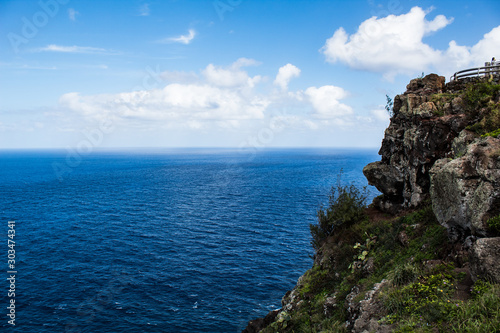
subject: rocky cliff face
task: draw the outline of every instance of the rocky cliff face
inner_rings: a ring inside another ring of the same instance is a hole
[[[486,137],[477,139],[467,146],[465,154],[460,157],[453,155],[453,159],[441,159],[436,162],[430,171],[431,179],[430,193],[435,213],[438,220],[449,228],[451,237],[459,239],[462,234],[467,235],[471,234],[482,237],[486,236],[490,233],[486,221],[500,213],[500,140],[492,137]]]
[[[500,93],[498,87],[500,77],[480,78],[471,78],[444,84],[445,78],[432,74],[423,78],[411,80],[404,94],[395,96],[393,114],[390,125],[386,130],[380,151],[381,161],[372,163],[366,166],[363,171],[370,184],[376,186],[383,194],[374,201],[374,205],[383,211],[394,214],[404,209],[418,207],[426,201],[430,201],[435,215],[440,224],[447,228],[450,240],[454,242],[464,241],[468,237],[489,237],[498,235],[498,230],[492,230],[486,222],[500,214],[500,120]],[[493,254],[485,250],[483,245],[472,244],[471,254],[473,271],[481,272],[500,282],[500,274],[484,266],[478,252]],[[473,130],[478,128],[495,130],[483,137]],[[493,251],[496,260],[500,256],[500,252]],[[484,244],[496,243],[492,241]]]
[[[498,186],[498,162],[497,158],[498,140],[492,137],[479,143],[479,135],[466,129],[478,124],[500,121],[500,113],[498,109],[500,95],[494,91],[492,96],[475,95],[467,90],[472,84],[486,82],[480,78],[452,82],[444,85],[445,78],[432,74],[423,78],[411,80],[404,94],[396,96],[394,100],[393,116],[385,134],[380,151],[381,161],[372,163],[366,166],[363,171],[370,184],[375,186],[383,194],[374,201],[374,205],[383,211],[394,214],[403,209],[418,207],[432,197],[437,217],[445,225],[458,226],[467,233],[486,235],[484,223],[486,219],[500,213]],[[452,158],[459,159],[445,166]],[[498,114],[485,116],[486,112]],[[432,171],[437,160],[441,160]],[[480,98],[489,98],[486,102]],[[436,183],[431,186],[432,179]]]
[[[404,208],[417,207],[429,198],[430,179],[429,172],[435,161],[439,159],[450,155],[452,142],[467,125],[467,121],[461,99],[457,97],[442,105],[436,95],[441,96],[446,90],[445,77],[432,74],[420,79],[414,79],[408,85],[405,94],[395,96],[392,121],[386,131],[379,154],[383,157],[381,161],[367,165],[363,171],[370,184],[375,186],[384,194],[373,203],[381,210],[391,213],[396,213]]]
[[[469,298],[473,281],[481,279],[500,284],[500,270],[498,264],[500,255],[500,76],[466,79],[445,84],[445,78],[434,74],[410,81],[405,93],[394,97],[393,113],[379,152],[382,160],[368,165],[362,170],[370,184],[375,186],[383,194],[374,200],[370,219],[329,236],[315,254],[314,267],[300,278],[295,288],[283,297],[281,310],[270,313],[266,318],[251,322],[245,332],[278,332],[310,331],[323,329],[346,332],[389,332],[403,324],[386,319],[409,315],[398,311],[398,303],[432,322],[432,308],[420,307],[430,298],[426,294],[418,301],[420,287],[434,290],[432,297],[449,287],[446,283],[437,287],[428,281],[440,281],[451,272],[447,265],[455,267],[452,274],[464,274],[462,280],[455,278],[456,285],[452,294],[434,302],[446,310],[441,310],[442,320],[451,322],[457,319],[446,308],[450,301],[461,302]],[[405,302],[402,292],[410,289],[413,302]],[[385,221],[380,212],[398,215]],[[497,297],[500,305],[500,286]],[[500,314],[499,319],[494,325],[500,325]]]

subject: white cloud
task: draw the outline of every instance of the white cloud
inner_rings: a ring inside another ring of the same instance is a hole
[[[288,89],[288,85],[290,81],[292,78],[300,76],[301,70],[295,66],[289,63],[280,68],[276,77],[274,84],[280,86],[283,91],[285,91]]]
[[[351,107],[341,102],[349,95],[343,88],[332,86],[310,87],[305,90],[287,91],[272,89],[273,82],[264,80],[261,75],[250,76],[243,68],[259,64],[253,59],[242,58],[226,66],[209,64],[197,74],[192,72],[164,72],[158,75],[166,82],[163,88],[133,91],[116,94],[84,95],[75,92],[62,95],[59,101],[59,110],[65,110],[66,114],[80,118],[89,123],[111,119],[118,128],[139,128],[152,131],[161,128],[175,130],[187,130],[201,133],[209,130],[219,133],[226,131],[234,131],[239,133],[245,129],[262,126],[269,123],[270,130],[309,131],[320,128],[352,126],[354,112]],[[298,73],[294,69],[284,73]],[[285,81],[291,76],[285,75]]]
[[[425,11],[419,7],[413,7],[408,13],[397,16],[391,15],[381,18],[373,17],[361,23],[356,32],[350,36],[343,28],[337,29],[331,38],[327,40],[321,51],[325,56],[327,61],[333,63],[341,62],[352,68],[383,73],[386,78],[390,79],[399,74],[413,75],[423,71],[433,70],[446,76],[450,75],[459,70],[474,67],[482,66],[494,56],[500,54],[500,25],[486,34],[473,46],[460,46],[453,40],[449,42],[448,49],[442,50],[434,48],[423,42],[424,37],[439,31],[453,22],[453,18],[448,18],[442,15],[437,15],[432,21],[428,21],[426,17],[430,11]]]
[[[175,121],[180,125],[194,122],[207,121],[241,120],[250,119],[262,119],[269,101],[255,96],[247,98],[236,91],[212,86],[205,84],[180,84],[174,83],[166,86],[162,89],[90,96],[82,96],[77,93],[69,93],[61,96],[59,103],[63,107],[69,108],[89,118],[99,119],[104,118],[139,119],[161,121]]]
[[[150,9],[149,4],[143,4],[139,9],[139,16],[149,16],[150,14]]]
[[[69,8],[68,11],[68,16],[70,20],[75,21],[76,21],[76,16],[79,15],[79,12],[72,8]]]
[[[196,35],[196,31],[190,28],[187,35],[182,35],[178,37],[172,37],[164,39],[159,41],[161,43],[169,43],[169,42],[185,44],[190,44]]]
[[[241,70],[240,68],[259,64],[254,59],[240,58],[227,68],[220,67],[210,64],[202,72],[207,81],[215,86],[224,87],[234,87],[247,86],[252,87],[262,79],[258,75],[251,78],[246,71]]]
[[[421,41],[429,33],[435,32],[450,24],[453,20],[440,15],[430,22],[426,20],[427,13],[419,7],[413,7],[409,13],[397,16],[392,15],[382,18],[373,17],[361,23],[356,33],[349,36],[343,28],[339,28],[320,50],[325,54],[327,62],[342,62],[353,68],[358,69],[385,73],[388,77],[400,73],[411,74],[417,71],[426,70],[429,65],[438,61],[441,53]]]
[[[51,44],[41,48],[34,50],[40,52],[51,52],[72,53],[96,54],[117,54],[117,52],[101,48],[81,46],[64,46]]]
[[[136,91],[117,94],[107,94],[84,96],[77,93],[69,93],[61,96],[59,103],[61,107],[72,110],[89,119],[115,118],[125,121],[132,119],[147,121],[159,121],[165,123],[173,123],[181,127],[198,128],[204,124],[211,123],[221,127],[235,127],[241,120],[263,119],[265,111],[272,101],[269,97],[259,95],[253,91],[254,86],[260,81],[260,76],[251,77],[240,67],[258,64],[252,59],[241,58],[234,63],[227,67],[220,67],[210,64],[201,72],[204,76],[200,77],[193,73],[175,72],[165,72],[159,75],[164,78],[175,79],[183,78],[184,82],[175,82],[167,84],[163,89],[157,89]]]
[[[441,58],[436,62],[435,67],[442,73],[448,76],[459,70],[477,67],[482,67],[486,61],[490,61],[493,56],[498,56],[500,53],[500,25],[487,33],[476,44],[471,47],[458,45],[454,40],[450,42],[447,50],[443,54]]]
[[[384,109],[376,109],[370,111],[371,116],[377,121],[383,122],[387,122],[388,123],[390,119],[389,113]]]
[[[470,49],[471,61],[477,63],[488,61],[494,56],[498,56],[500,52],[500,26],[498,26],[490,31],[490,32],[485,34],[481,40]]]
[[[339,100],[346,98],[348,95],[344,88],[328,85],[317,88],[315,87],[309,87],[305,92],[309,99],[315,111],[314,117],[322,119],[326,119],[341,118],[353,114],[353,111],[351,107],[345,104],[340,103]]]

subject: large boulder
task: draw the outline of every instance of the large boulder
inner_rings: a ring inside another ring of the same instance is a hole
[[[469,266],[472,278],[475,282],[479,278],[496,283],[500,283],[500,265],[497,264],[500,259],[500,237],[495,238],[486,238],[478,239],[469,251]]]
[[[395,167],[378,161],[371,163],[364,167],[363,172],[368,181],[369,184],[376,186],[379,191],[387,195],[392,196],[401,196],[403,192],[403,176],[402,172]]]
[[[430,193],[434,212],[440,224],[448,228],[451,233],[457,237],[462,237],[471,234],[483,237],[488,235],[486,221],[500,213],[500,139],[489,137],[478,139],[468,146],[464,155],[454,159],[442,159],[437,161],[430,171],[431,177]]]

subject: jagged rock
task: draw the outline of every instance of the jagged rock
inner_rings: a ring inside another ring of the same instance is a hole
[[[385,313],[385,308],[379,297],[380,290],[389,282],[385,279],[379,283],[375,284],[371,290],[367,291],[363,299],[357,303],[355,300],[360,292],[359,287],[355,286],[351,291],[346,298],[346,307],[349,314],[349,319],[347,323],[348,328],[350,328],[352,332],[359,333],[367,331],[370,332],[389,332],[391,331],[389,326],[379,324],[378,321]]]
[[[363,172],[368,181],[369,184],[376,186],[379,191],[389,196],[398,196],[402,195],[403,189],[403,179],[401,171],[394,167],[383,163],[379,161],[371,163],[364,167]]]
[[[402,202],[401,197],[391,197],[384,195],[382,195],[377,197],[373,199],[372,205],[381,211],[387,213],[395,215],[402,207]]]
[[[430,190],[434,214],[442,226],[447,227],[453,236],[454,240],[470,234],[482,236],[487,236],[488,232],[485,222],[490,218],[500,214],[500,139],[489,137],[478,139],[467,147],[466,155],[456,159],[442,159],[437,161],[431,170],[431,186]]]
[[[407,92],[411,92],[423,94],[427,94],[427,95],[441,92],[445,86],[445,77],[434,74],[430,74],[422,78],[418,78],[411,80],[407,87]]]
[[[409,245],[409,238],[406,232],[406,231],[402,230],[398,235],[398,239],[401,244],[406,247]]]
[[[464,104],[462,97],[458,96],[459,97],[454,98],[451,103],[451,113],[457,113],[463,110]]]
[[[461,102],[452,103],[447,107],[454,110],[447,113],[438,107],[432,100],[434,94],[443,92],[447,87],[444,83],[445,79],[435,74],[431,74],[423,78],[412,80],[407,87],[407,91],[403,94],[395,97],[393,110],[394,114],[386,131],[379,154],[383,156],[381,161],[369,164],[363,171],[370,184],[376,186],[384,195],[374,201],[374,205],[384,212],[395,214],[399,209],[417,207],[429,198],[429,190],[430,184],[429,171],[436,160],[449,156],[451,152],[452,142],[468,124]]]
[[[284,295],[281,301],[282,307],[283,310],[287,311],[291,311],[296,305],[300,300],[299,298],[299,294],[298,290],[303,286],[304,276],[303,274],[302,276],[300,276],[295,287]]]
[[[472,278],[475,282],[479,278],[491,281],[495,283],[500,283],[500,266],[498,262],[500,258],[500,236],[495,238],[483,238],[477,240],[469,251],[470,269]]]
[[[336,293],[335,293],[331,296],[326,298],[324,305],[323,304],[324,314],[326,316],[330,316],[333,310],[334,310],[338,307]]]
[[[346,296],[345,301],[345,307],[347,310],[348,316],[347,325],[353,327],[354,323],[358,317],[359,313],[359,302],[354,302],[355,298],[359,295],[360,291],[359,286],[355,285],[351,290],[349,294]]]
[[[249,322],[247,327],[241,332],[243,333],[257,333],[261,330],[266,327],[273,322],[276,318],[279,312],[279,310],[269,312],[264,318],[258,318]]]
[[[454,157],[457,158],[463,156],[467,152],[467,148],[469,144],[473,142],[476,138],[477,136],[472,132],[467,130],[463,130],[452,142],[452,152]]]
[[[466,238],[463,244],[463,248],[468,251],[475,243],[477,239],[477,237],[471,235]]]
[[[371,257],[368,257],[364,262],[363,268],[363,272],[365,275],[369,275],[374,273],[375,271],[375,258]]]

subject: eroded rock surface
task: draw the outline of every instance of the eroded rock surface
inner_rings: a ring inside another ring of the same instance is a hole
[[[500,213],[500,139],[491,137],[478,139],[468,146],[464,155],[454,159],[441,159],[436,162],[430,172],[432,185],[430,189],[433,210],[439,222],[450,230],[450,234],[458,237],[470,234],[486,237],[488,233],[486,221]]]
[[[491,281],[495,283],[500,283],[500,267],[499,263],[500,255],[500,237],[496,237],[494,238],[484,238],[478,239],[469,251],[470,268],[471,278],[475,281],[479,278]]]
[[[373,203],[384,212],[395,213],[402,208],[416,207],[429,198],[429,190],[430,184],[429,171],[435,161],[450,154],[452,142],[467,125],[466,117],[460,109],[462,104],[458,100],[453,107],[450,102],[446,106],[436,105],[432,95],[442,93],[445,88],[445,78],[435,74],[431,74],[423,78],[411,80],[404,94],[396,96],[394,100],[393,116],[390,124],[386,131],[379,153],[382,157],[381,161],[372,163],[366,166],[363,171],[370,184],[375,186],[384,194]]]
[[[380,297],[379,298],[380,290],[389,282],[385,279],[379,283],[375,284],[371,290],[367,291],[364,297],[361,301],[355,301],[359,296],[360,292],[359,288],[356,286],[352,289],[350,294],[346,297],[345,304],[349,316],[349,320],[346,324],[351,331],[356,333],[371,332],[390,332],[390,326],[379,324],[378,320],[385,314],[386,310]]]

